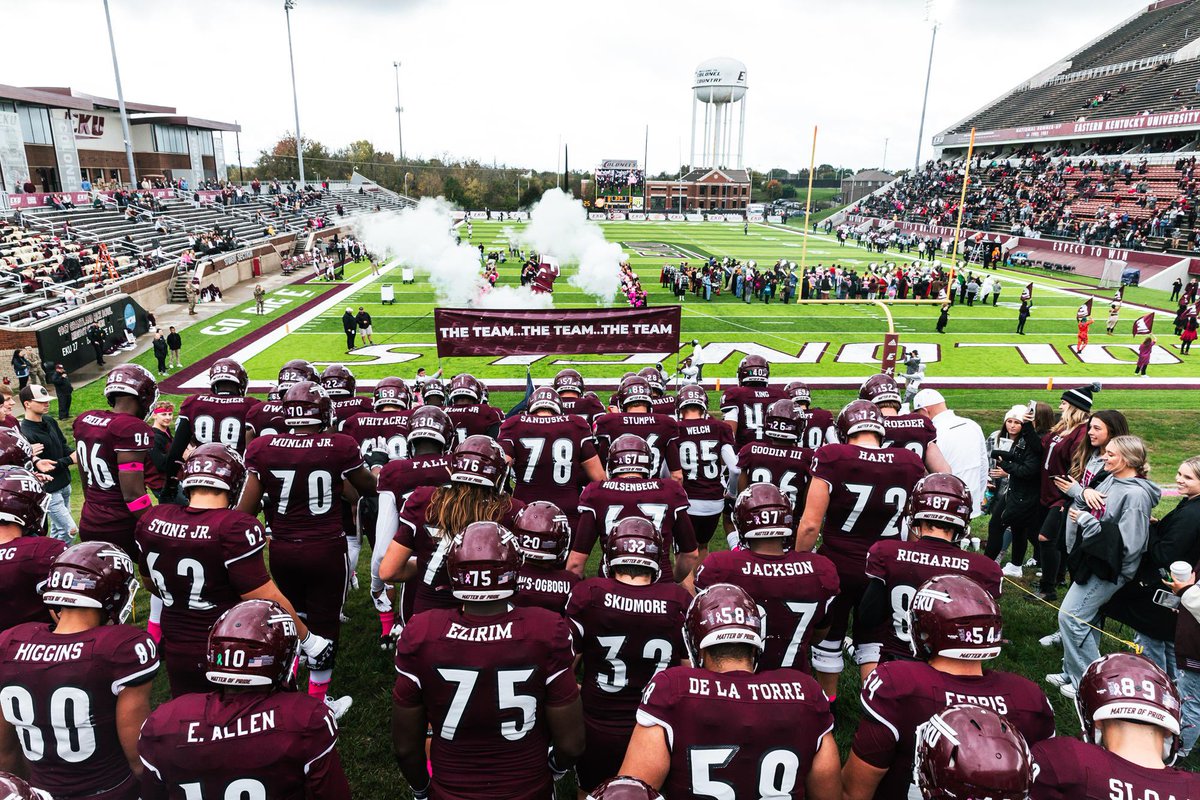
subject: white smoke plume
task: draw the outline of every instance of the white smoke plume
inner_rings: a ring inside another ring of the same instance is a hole
[[[482,275],[478,249],[467,244],[456,244],[450,204],[442,198],[422,198],[414,208],[405,209],[397,214],[379,213],[359,217],[355,224],[356,234],[371,252],[394,259],[402,266],[412,268],[419,274],[428,275],[439,305],[451,307],[476,307],[532,309],[552,307],[551,295],[535,293],[526,288],[491,287]]]
[[[620,246],[606,240],[600,226],[589,220],[582,203],[556,187],[547,191],[531,210],[530,223],[518,234],[520,242],[541,254],[554,256],[563,264],[577,264],[579,269],[568,279],[570,283],[602,304],[609,305],[620,288],[620,268],[622,253]]]

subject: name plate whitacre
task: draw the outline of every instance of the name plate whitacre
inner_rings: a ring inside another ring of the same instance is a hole
[[[517,310],[489,309],[434,309],[438,357],[472,357],[522,355],[673,352],[679,350],[681,310],[679,306],[645,308]]]

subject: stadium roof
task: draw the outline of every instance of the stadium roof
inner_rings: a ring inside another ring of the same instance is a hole
[[[237,124],[179,115],[143,115],[129,119],[131,124],[149,124],[178,125],[201,129],[221,131],[241,131],[241,127]]]
[[[119,102],[115,99],[95,96],[77,91],[69,87],[29,87],[34,90],[52,95],[60,98],[67,98],[90,103],[93,109],[119,109]],[[126,100],[125,105],[128,113],[163,113],[172,114],[177,112],[174,107],[135,102]]]
[[[94,109],[94,105],[91,101],[80,98],[66,97],[41,89],[13,86],[0,84],[0,99],[12,100],[31,104],[90,111]]]

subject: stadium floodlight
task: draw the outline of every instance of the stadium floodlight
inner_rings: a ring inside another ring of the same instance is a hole
[[[395,110],[397,114],[399,144],[398,157],[397,162],[403,162],[404,158],[401,116],[404,110],[400,103],[400,92],[399,69],[401,65],[401,61],[394,61],[396,92],[396,103]]]
[[[306,183],[302,147],[302,139],[299,119],[297,90],[294,65],[294,59],[290,21],[290,12],[295,6],[295,0],[284,0],[285,15],[287,22],[287,26],[289,50],[289,59],[291,70],[295,119],[295,137],[300,185],[302,192]]]
[[[122,86],[108,0],[103,0],[114,70],[119,112],[122,125],[122,130],[129,174],[129,183],[133,188],[137,189],[137,183],[129,122]]]
[[[937,32],[941,24],[941,17],[944,16],[950,5],[951,0],[926,0],[926,21],[930,23],[932,28],[931,40],[922,108],[919,126],[918,141],[915,160],[914,175],[920,173],[920,159],[932,68],[932,64]]]

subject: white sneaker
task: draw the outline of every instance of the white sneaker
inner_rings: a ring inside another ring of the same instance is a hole
[[[335,720],[340,720],[343,715],[351,708],[353,701],[351,696],[347,695],[339,698],[333,699],[326,695],[325,703],[333,713]]]
[[[342,624],[346,624],[350,622],[351,618],[343,612],[339,612],[340,621]]]
[[[1071,684],[1070,677],[1064,673],[1057,673],[1055,674],[1050,674],[1045,676],[1045,681],[1052,685],[1061,687]]]
[[[1059,687],[1060,692],[1066,699],[1074,700],[1077,695],[1077,688],[1071,683],[1067,683]]]
[[[1040,645],[1047,648],[1061,645],[1062,641],[1062,637],[1060,632],[1055,632],[1055,633],[1042,637],[1038,640]]]
[[[1031,557],[1025,562],[1024,567],[1033,567],[1037,566],[1037,562],[1036,558]]]
[[[1013,578],[1023,578],[1023,568],[1011,562],[1010,562],[1002,568],[1002,575]]]

